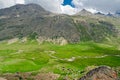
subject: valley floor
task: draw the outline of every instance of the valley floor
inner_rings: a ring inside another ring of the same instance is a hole
[[[9,44],[6,42],[0,42],[0,74],[2,75],[7,73],[11,73],[15,74],[16,73],[20,73],[29,72],[34,74],[34,75],[39,73],[40,74],[45,74],[47,75],[51,73],[51,75],[53,74],[57,76],[58,80],[62,80],[62,79],[67,77],[70,80],[77,78],[79,78],[87,72],[95,67],[103,65],[112,67],[118,70],[119,72],[120,68],[120,51],[117,46],[112,46],[112,45],[89,42],[85,42],[87,43],[82,42],[78,44],[69,44],[62,46],[59,45],[46,42],[42,44],[37,43],[39,42],[33,41],[28,41],[23,43],[18,41],[19,42],[11,43],[13,44]]]

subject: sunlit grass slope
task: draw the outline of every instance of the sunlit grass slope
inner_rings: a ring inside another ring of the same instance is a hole
[[[86,67],[91,66],[96,66],[105,65],[113,67],[119,67],[120,65],[120,51],[117,46],[107,45],[109,44],[104,44],[89,42],[82,42],[78,44],[69,44],[62,46],[59,45],[46,42],[42,44],[37,43],[39,42],[33,41],[29,41],[22,43],[18,41],[18,42],[11,44],[6,43],[8,42],[1,42],[0,45],[0,72],[2,73],[6,73],[25,72],[37,71],[42,72],[51,72],[62,75],[68,74],[65,70],[64,72],[62,68],[69,69],[76,71],[83,71]],[[69,74],[69,75],[73,75],[71,74],[74,72],[70,73]]]

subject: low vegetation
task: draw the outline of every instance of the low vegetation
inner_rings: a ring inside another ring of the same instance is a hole
[[[45,42],[41,44],[34,40],[30,40],[30,41],[23,42],[19,41],[16,42],[11,44],[7,44],[9,43],[5,41],[4,42],[0,42],[0,73],[3,74],[8,73],[27,72],[33,72],[33,74],[37,72],[42,73],[52,73],[60,75],[59,79],[62,80],[60,79],[66,78],[66,77],[71,79],[82,76],[84,74],[90,69],[95,67],[97,66],[104,65],[109,66],[114,68],[119,69],[120,63],[120,51],[118,46],[114,46],[107,44],[102,44],[91,42],[83,42],[76,44],[69,44],[61,46],[56,44],[48,43],[50,42]]]

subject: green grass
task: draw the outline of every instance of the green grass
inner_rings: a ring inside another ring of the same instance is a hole
[[[61,76],[61,77],[67,75],[65,74],[69,74],[69,76],[73,76],[73,74],[78,74],[75,76],[79,76],[83,74],[79,73],[78,72],[78,71],[82,72],[86,67],[91,66],[97,66],[104,65],[114,67],[119,67],[120,65],[120,57],[117,55],[120,55],[120,51],[117,46],[107,45],[109,44],[104,44],[89,42],[82,42],[78,44],[70,44],[62,46],[46,42],[42,44],[40,44],[35,41],[30,41],[23,43],[22,43],[18,41],[18,42],[11,44],[8,45],[7,42],[1,42],[0,45],[0,73],[6,73],[25,72],[37,71],[42,72],[51,72],[62,75]],[[70,62],[70,61],[67,60],[73,58],[71,57],[75,57],[75,60]],[[71,72],[66,69],[71,69],[75,72]],[[106,57],[102,57],[100,56],[104,56],[107,55]],[[66,70],[63,70],[63,66],[65,69]],[[96,57],[100,57],[101,58],[96,58]],[[50,57],[53,56],[55,57]]]

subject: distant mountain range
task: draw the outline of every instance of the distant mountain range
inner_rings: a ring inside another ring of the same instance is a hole
[[[115,14],[119,16],[120,16],[120,10],[118,10],[118,12],[117,10]]]
[[[49,39],[54,40],[58,39],[62,37],[64,39],[69,43],[76,43],[82,41],[88,41],[101,42],[105,41],[119,38],[119,34],[120,22],[119,24],[120,18],[118,17],[110,17],[115,15],[110,14],[106,15],[105,15],[99,12],[100,13],[93,14],[84,9],[80,12],[76,14],[71,16],[63,14],[57,14],[49,12],[45,10],[40,6],[36,4],[29,4],[25,5],[19,4],[9,8],[1,9],[0,12],[0,40],[6,40],[14,38],[20,38],[27,37],[36,38],[42,40],[47,40]],[[119,12],[116,12],[117,15],[119,15]]]

